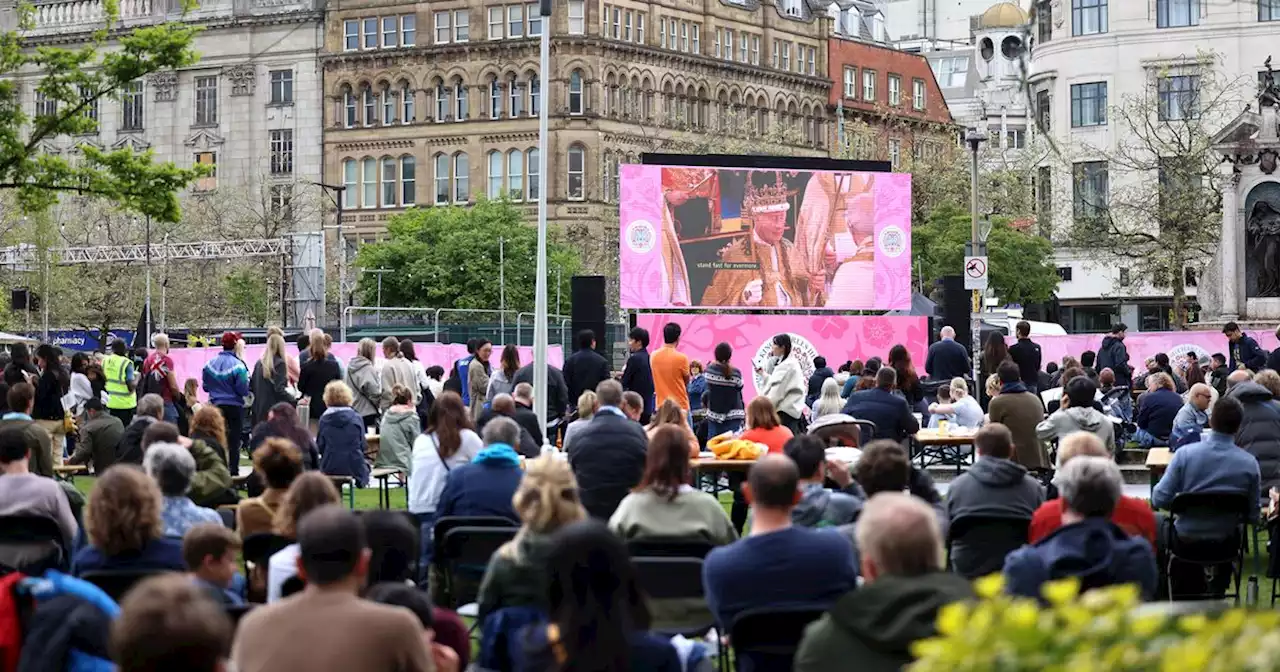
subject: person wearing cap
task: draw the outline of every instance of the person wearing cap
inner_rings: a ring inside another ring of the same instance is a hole
[[[101,474],[114,463],[118,448],[124,432],[123,423],[116,417],[106,412],[103,404],[99,398],[91,398],[84,403],[84,412],[87,420],[79,431],[76,450],[67,463],[73,465],[91,463],[94,474]]]
[[[229,331],[222,334],[221,341],[223,350],[204,366],[203,373],[203,388],[208,395],[210,403],[218,407],[224,419],[226,427],[228,467],[234,477],[238,471],[238,461],[244,417],[245,398],[250,394],[248,366],[235,354],[236,344],[242,339],[239,333]]]

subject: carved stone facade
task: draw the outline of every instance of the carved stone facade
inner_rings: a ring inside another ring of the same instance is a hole
[[[556,3],[551,23],[550,131],[547,176],[537,175],[538,119],[534,93],[538,86],[540,24],[536,3],[448,2],[430,5],[358,0],[330,4],[323,64],[325,92],[325,182],[347,185],[345,222],[358,240],[371,240],[384,230],[387,217],[408,207],[466,203],[487,195],[528,203],[532,219],[538,188],[548,188],[549,220],[583,248],[585,262],[604,272],[616,265],[618,165],[661,147],[672,135],[717,133],[730,117],[750,120],[751,131],[789,129],[796,155],[825,155],[828,139],[826,58],[830,19],[798,0],[756,3],[718,0],[698,4],[620,0],[568,0]]]

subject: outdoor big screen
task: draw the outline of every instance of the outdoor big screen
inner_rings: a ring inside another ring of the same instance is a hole
[[[898,173],[641,165],[624,165],[620,171],[620,292],[622,308],[645,309],[685,308],[885,310],[909,309],[911,294],[911,175]]]

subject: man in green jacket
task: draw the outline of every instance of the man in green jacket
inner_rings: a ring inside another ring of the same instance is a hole
[[[72,465],[92,464],[94,474],[100,475],[115,462],[118,448],[124,433],[124,427],[120,419],[108,413],[100,399],[92,398],[84,403],[86,421],[80,430],[75,452],[67,462]]]
[[[942,537],[936,515],[926,502],[899,492],[883,492],[872,496],[861,513],[856,532],[864,584],[840,598],[824,616],[807,628],[793,665],[796,672],[819,672],[856,669],[863,672],[896,671],[913,661],[909,648],[914,641],[936,635],[935,622],[939,608],[949,603],[974,597],[969,583],[960,576],[944,571],[942,564]]]
[[[142,448],[144,453],[151,444],[160,442],[177,443],[188,448],[196,464],[196,472],[192,478],[188,496],[197,505],[212,508],[225,503],[233,503],[238,499],[231,488],[232,480],[228,467],[217,450],[202,441],[189,439],[180,435],[176,426],[170,423],[160,421],[151,424],[143,433]]]

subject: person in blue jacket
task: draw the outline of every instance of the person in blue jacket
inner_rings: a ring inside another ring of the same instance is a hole
[[[1266,350],[1262,349],[1254,339],[1243,332],[1236,322],[1228,322],[1223,328],[1223,333],[1229,341],[1229,369],[1232,371],[1240,369],[1247,369],[1256,373],[1265,367],[1268,354]]]
[[[362,417],[350,407],[354,398],[349,387],[340,380],[334,380],[325,387],[324,400],[327,408],[319,420],[317,435],[317,446],[321,455],[321,472],[331,476],[349,476],[354,478],[358,487],[365,487],[369,481],[370,468],[364,457],[366,447],[365,428]]]
[[[450,469],[438,504],[437,515],[440,519],[447,516],[493,516],[509,518],[515,525],[519,518],[513,506],[513,498],[523,476],[519,454],[514,447],[519,444],[522,429],[513,419],[499,416],[490,420],[483,429],[484,447],[470,463]]]

